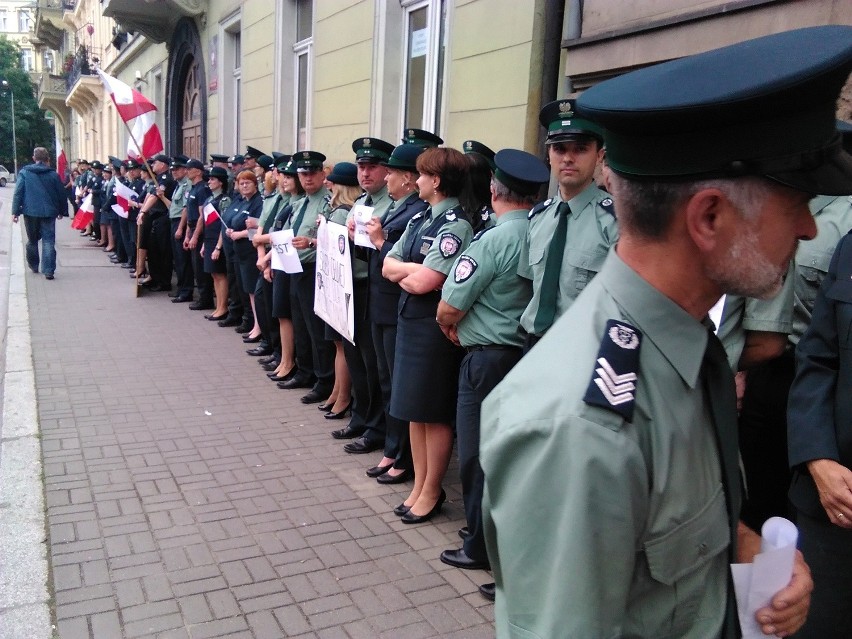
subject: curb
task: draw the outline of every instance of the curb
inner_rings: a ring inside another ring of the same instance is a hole
[[[42,457],[31,343],[25,272],[20,224],[12,224],[8,305],[8,325],[2,413],[3,433],[0,442],[0,628],[3,639],[47,639],[54,635],[49,604],[48,573]]]

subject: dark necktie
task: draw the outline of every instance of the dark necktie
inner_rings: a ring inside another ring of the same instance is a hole
[[[731,543],[729,550],[729,562],[736,562],[736,549],[737,533],[742,495],[742,489],[739,459],[735,384],[731,368],[721,343],[715,335],[710,332],[702,366],[702,376],[705,393],[712,417],[716,442],[721,464],[722,476],[730,527]],[[728,580],[728,594],[723,635],[724,639],[739,637],[739,625],[733,585],[729,573]]]
[[[294,235],[298,235],[298,231],[300,227],[304,217],[309,201],[308,197],[306,196],[302,205],[291,228],[292,228]]]
[[[364,205],[367,206],[372,206],[373,202],[372,198],[370,194],[368,194],[365,199],[364,201]]]
[[[550,242],[540,289],[539,304],[534,323],[534,333],[541,336],[552,324],[555,318],[560,276],[566,242],[568,218],[571,212],[568,202],[562,202],[557,209],[558,222],[553,236]]]

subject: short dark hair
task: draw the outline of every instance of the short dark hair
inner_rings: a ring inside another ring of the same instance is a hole
[[[35,147],[33,151],[33,160],[37,162],[48,162],[50,158],[50,155],[45,147]]]
[[[439,177],[440,183],[438,190],[447,197],[457,197],[462,191],[468,179],[469,169],[468,162],[464,154],[455,149],[443,147],[429,148],[418,156],[416,166],[419,173]]]

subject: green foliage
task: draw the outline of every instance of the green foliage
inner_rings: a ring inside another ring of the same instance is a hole
[[[17,140],[16,154],[19,167],[31,161],[32,149],[37,146],[44,146],[54,155],[54,136],[52,123],[45,119],[45,111],[38,108],[35,88],[31,82],[29,74],[20,68],[20,49],[17,43],[8,40],[5,35],[0,35],[0,81],[5,80],[10,87],[0,86],[0,162],[11,171],[13,167],[11,93],[14,92],[15,112],[15,132]]]

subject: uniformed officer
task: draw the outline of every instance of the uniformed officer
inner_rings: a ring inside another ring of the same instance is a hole
[[[145,182],[141,175],[141,166],[135,160],[129,159],[125,163],[129,188],[136,193],[136,200],[129,203],[126,231],[123,235],[125,242],[125,249],[128,255],[128,263],[124,268],[134,271],[136,267],[137,247],[137,230],[136,221],[139,209],[144,198],[145,192]]]
[[[101,188],[100,193],[100,216],[102,232],[102,236],[106,238],[106,244],[103,248],[103,252],[107,252],[112,262],[115,257],[114,252],[116,248],[112,227],[112,220],[111,216],[116,214],[110,208],[115,179],[113,166],[108,162],[103,165]]]
[[[373,343],[369,310],[369,294],[370,286],[367,262],[363,259],[366,249],[353,250],[353,294],[355,317],[355,345],[344,340],[343,346],[352,381],[352,419],[346,428],[331,432],[334,438],[355,438],[344,446],[344,451],[351,454],[367,453],[383,448],[386,432],[386,426],[376,351]],[[383,163],[387,162],[394,149],[392,144],[378,138],[364,137],[353,141],[351,145],[355,155],[358,183],[365,192],[354,202],[373,208],[372,217],[381,219],[393,205],[385,180],[388,171]]]
[[[292,379],[278,383],[279,387],[287,389],[311,387],[310,391],[301,398],[302,404],[319,403],[328,397],[334,385],[334,343],[324,340],[324,323],[313,311],[315,294],[317,218],[325,211],[330,193],[323,184],[324,179],[323,166],[326,156],[316,151],[304,150],[294,154],[299,179],[305,191],[305,197],[284,228],[292,228],[294,235],[292,246],[297,250],[304,272],[291,276],[291,300],[297,363],[300,369]]]
[[[192,269],[192,254],[184,248],[184,242],[187,225],[185,205],[191,187],[191,183],[187,176],[186,162],[190,159],[184,155],[175,155],[172,160],[170,167],[171,176],[176,181],[176,187],[170,200],[169,209],[169,215],[173,262],[174,269],[177,280],[177,287],[173,299],[173,303],[192,302],[194,287]]]
[[[556,195],[533,208],[518,274],[533,281],[533,297],[521,320],[522,327],[530,337],[529,346],[533,345],[567,309],[600,269],[609,249],[617,239],[617,227],[612,198],[594,184],[594,171],[603,158],[604,137],[599,126],[577,115],[575,101],[564,99],[549,103],[541,109],[539,120],[548,131],[546,140],[549,164],[559,187]]]
[[[186,163],[186,176],[191,186],[186,196],[185,207],[186,229],[184,234],[183,249],[188,256],[194,284],[199,289],[199,298],[197,302],[189,305],[189,310],[209,310],[214,308],[212,275],[205,273],[201,249],[203,245],[203,230],[204,224],[201,210],[205,202],[213,196],[204,178],[204,165],[199,159],[191,158]]]
[[[521,248],[527,229],[527,217],[540,188],[549,178],[548,169],[540,160],[523,151],[505,149],[494,156],[495,174],[491,182],[492,207],[496,218],[496,226],[481,230],[456,261],[452,273],[442,289],[442,298],[437,311],[437,321],[448,338],[464,347],[467,353],[460,366],[456,423],[459,463],[467,526],[463,531],[463,548],[444,551],[440,557],[442,562],[465,569],[487,569],[489,565],[482,526],[481,502],[484,479],[479,462],[480,416],[481,402],[521,358],[524,340],[519,329],[520,318],[532,295],[532,283],[517,274]],[[486,596],[493,595],[493,583],[482,586]]]
[[[431,132],[422,129],[414,128],[406,128],[402,142],[405,144],[415,144],[425,149],[437,147],[444,143],[443,139]]]
[[[247,169],[254,172],[258,164],[257,160],[265,154],[257,148],[251,146],[247,146],[243,158],[244,161],[242,169]]]
[[[852,179],[852,158],[842,153],[834,127],[834,101],[852,69],[852,27],[827,25],[776,34],[636,71],[594,86],[578,98],[578,115],[598,122],[607,132],[607,157],[622,236],[599,273],[570,308],[483,403],[480,457],[486,480],[483,508],[487,547],[497,586],[495,614],[498,637],[738,637],[739,629],[728,563],[751,561],[760,548],[760,537],[738,521],[741,495],[733,379],[723,348],[703,320],[724,292],[761,298],[778,292],[799,239],[813,238],[816,228],[807,205],[811,192],[836,193]],[[755,622],[764,634],[789,636],[804,623],[813,584],[800,554],[795,555],[791,581],[755,614]]]
[[[171,291],[172,265],[171,238],[172,238],[168,213],[172,197],[177,184],[168,172],[172,159],[162,153],[152,158],[151,167],[156,176],[156,181],[151,181],[147,187],[145,199],[140,209],[140,214],[137,218],[137,229],[140,234],[139,249],[137,257],[137,272],[140,276],[140,284],[150,285],[150,290]],[[145,273],[146,259],[150,270],[150,277]]]
[[[472,198],[470,202],[461,202],[466,209],[471,220],[474,232],[478,233],[482,229],[494,226],[493,213],[491,209],[491,180],[494,169],[494,160],[495,152],[482,143],[475,140],[466,140],[461,147],[470,162],[471,194]]]
[[[97,246],[102,247],[106,246],[107,238],[101,223],[101,194],[104,182],[103,175],[103,165],[99,160],[94,160],[91,164],[91,169],[86,184],[86,192],[92,194],[92,199],[91,203],[94,208],[93,227],[93,231]]]

